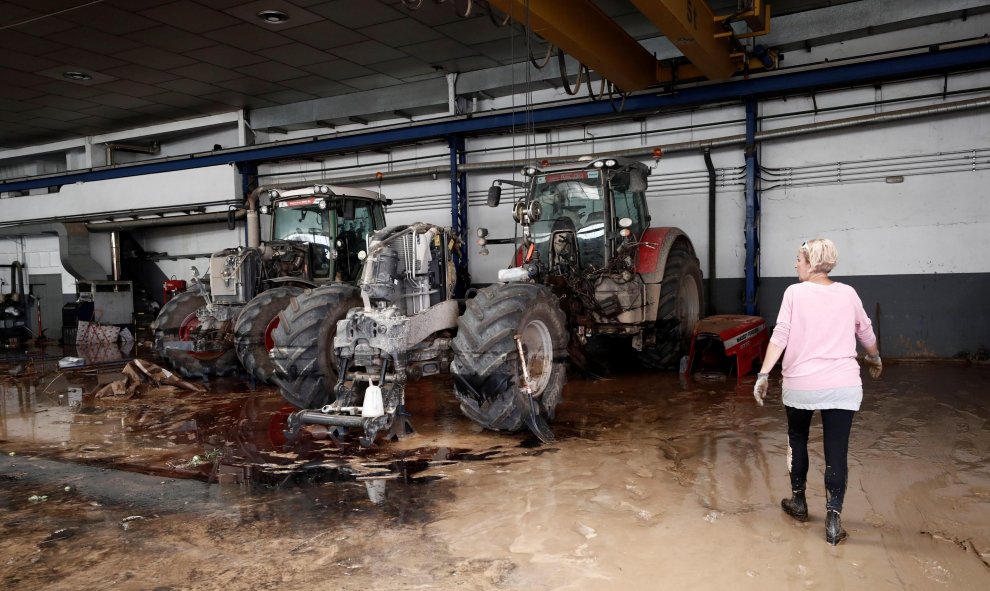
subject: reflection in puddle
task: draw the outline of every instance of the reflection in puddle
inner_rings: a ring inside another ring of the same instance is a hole
[[[491,460],[505,454],[500,447],[482,451],[436,446],[411,448],[380,445],[369,450],[358,447],[356,436],[333,440],[317,430],[290,442],[284,436],[285,422],[292,409],[272,390],[246,391],[246,384],[234,379],[214,380],[208,392],[158,392],[153,389],[135,397],[96,397],[92,395],[118,372],[118,366],[103,369],[56,371],[29,379],[0,381],[0,440],[6,450],[80,466],[203,482],[230,500],[289,494],[293,491],[319,490],[319,500],[310,507],[345,507],[364,502],[390,510],[400,508],[402,513],[426,493],[412,494],[418,487],[444,479],[444,469],[460,462]]]

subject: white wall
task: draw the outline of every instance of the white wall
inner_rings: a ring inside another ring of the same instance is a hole
[[[70,294],[76,292],[75,279],[67,273],[61,263],[58,236],[45,236],[32,236],[13,239],[0,239],[0,264],[8,265],[15,261],[21,262],[24,266],[23,278],[27,283],[29,275],[50,274],[62,274],[62,293]],[[3,292],[11,292],[10,277],[6,269],[2,269]],[[29,292],[29,288],[25,286],[24,291]]]
[[[193,205],[226,201],[241,201],[241,178],[233,164],[216,166],[72,184],[63,186],[58,193],[51,194],[0,199],[0,219],[4,222],[46,222],[57,216],[89,215],[114,212],[125,213],[143,209],[184,205]]]

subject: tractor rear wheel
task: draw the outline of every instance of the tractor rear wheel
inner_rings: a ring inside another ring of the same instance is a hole
[[[205,298],[200,293],[190,291],[178,294],[162,307],[152,326],[155,350],[163,358],[182,376],[188,378],[208,377],[212,375],[221,376],[235,372],[239,366],[235,353],[228,343],[216,343],[216,347],[206,351],[196,351],[192,349],[196,329],[199,325],[199,319],[196,313],[198,309],[206,305]]]
[[[465,415],[488,430],[517,431],[526,426],[545,442],[554,437],[545,423],[553,419],[566,379],[568,333],[565,316],[556,297],[545,285],[511,283],[491,286],[479,290],[477,296],[467,301],[465,313],[458,319],[458,332],[452,343],[454,354],[451,369],[455,379],[455,394]],[[528,387],[523,370],[523,360],[529,376]],[[520,357],[520,343],[523,353]]]
[[[279,323],[279,312],[286,308],[292,299],[303,292],[302,288],[294,286],[280,286],[263,292],[251,300],[240,312],[234,325],[235,347],[238,358],[245,369],[261,382],[268,382],[275,371],[276,367],[269,354],[274,345],[272,333]]]
[[[697,257],[692,252],[682,249],[673,249],[668,256],[661,284],[660,299],[656,324],[656,343],[654,347],[641,351],[639,355],[640,363],[647,368],[668,370],[677,368],[681,357],[687,353],[694,328],[700,319],[704,306],[702,275]]]
[[[271,333],[275,344],[270,353],[276,370],[271,380],[279,386],[282,397],[298,408],[305,409],[320,407],[334,400],[333,388],[337,380],[333,343],[336,330],[320,331],[324,323],[332,322],[335,327],[336,322],[344,318],[348,310],[362,305],[358,288],[350,285],[334,284],[305,291],[291,300],[288,306],[279,313],[279,323]]]

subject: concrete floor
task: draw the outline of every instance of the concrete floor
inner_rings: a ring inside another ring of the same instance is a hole
[[[754,405],[750,381],[681,381],[673,374],[626,374],[598,380],[571,378],[554,427],[559,441],[543,446],[530,436],[483,432],[459,414],[446,378],[417,382],[406,393],[417,434],[397,443],[382,442],[371,449],[309,437],[288,446],[279,437],[284,408],[277,394],[231,378],[212,382],[208,393],[154,392],[137,397],[91,398],[99,373],[119,369],[120,362],[56,373],[52,360],[36,360],[28,377],[7,377],[14,361],[0,359],[0,557],[0,586],[4,589],[476,589],[536,590],[669,589],[990,589],[990,367],[947,364],[888,363],[882,381],[867,381],[865,403],[854,424],[844,523],[850,539],[834,549],[824,542],[821,436],[817,418],[812,432],[811,521],[802,525],[784,516],[777,503],[787,491],[785,422],[776,381],[766,408]]]

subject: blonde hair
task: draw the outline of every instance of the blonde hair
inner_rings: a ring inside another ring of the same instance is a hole
[[[811,270],[815,272],[828,273],[836,266],[838,257],[838,252],[834,244],[831,240],[824,238],[816,238],[807,241],[800,246],[799,253],[811,265]]]

